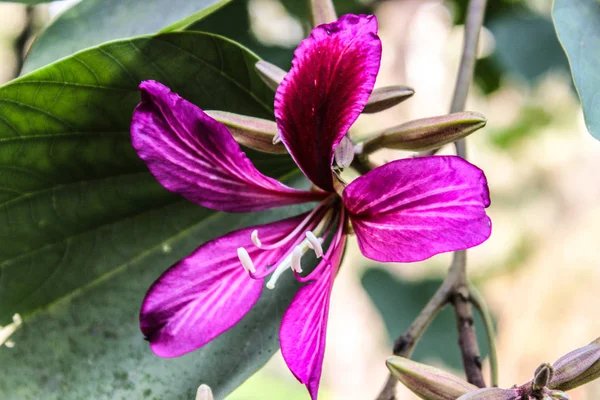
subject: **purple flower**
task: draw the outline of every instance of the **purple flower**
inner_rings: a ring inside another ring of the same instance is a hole
[[[141,83],[142,101],[134,113],[131,128],[133,146],[162,186],[202,206],[220,211],[237,212],[256,211],[305,202],[317,202],[313,211],[285,220],[238,230],[204,244],[165,272],[152,286],[145,297],[140,315],[141,329],[156,354],[163,357],[176,357],[199,348],[236,324],[252,308],[263,290],[263,280],[270,275],[266,287],[273,288],[279,276],[290,268],[299,281],[308,283],[299,290],[282,319],[280,340],[283,356],[292,373],[308,388],[312,399],[316,399],[322,368],[330,295],[351,224],[363,255],[378,261],[412,262],[425,259],[439,253],[473,247],[488,238],[492,228],[484,210],[489,204],[489,193],[482,171],[458,157],[426,157],[393,161],[358,178],[337,194],[331,167],[334,150],[363,109],[373,88],[380,63],[381,44],[377,34],[377,22],[374,16],[345,15],[334,23],[318,26],[297,48],[291,70],[276,92],[275,114],[282,140],[299,167],[317,188],[311,191],[295,190],[261,174],[244,154],[226,127],[158,82],[148,81]],[[321,263],[307,275],[301,274],[301,256],[308,251],[314,251]],[[324,238],[332,240],[325,247]]]

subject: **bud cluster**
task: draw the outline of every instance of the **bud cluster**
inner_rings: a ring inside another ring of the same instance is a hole
[[[564,392],[585,384],[600,377],[600,338],[588,345],[577,349],[561,357],[551,365],[546,363],[539,366],[534,373],[533,379],[519,387],[515,386],[509,389],[495,388],[477,388],[460,378],[440,369],[413,361],[402,357],[392,357],[387,360],[387,365],[393,375],[415,394],[425,400],[568,400],[569,396]]]

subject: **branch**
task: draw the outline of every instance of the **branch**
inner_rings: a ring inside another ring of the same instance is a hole
[[[473,317],[470,302],[467,276],[466,271],[466,251],[459,251],[454,253],[453,263],[457,269],[456,273],[458,278],[452,298],[456,316],[459,334],[459,342],[465,373],[469,382],[480,387],[485,387],[485,383],[481,369],[481,362],[479,350],[473,324]],[[465,35],[462,56],[458,74],[453,98],[450,109],[450,113],[464,110],[467,98],[469,87],[473,77],[478,46],[479,36],[483,23],[487,0],[470,0],[465,26]],[[456,151],[458,156],[465,158],[467,154],[466,149],[465,138],[455,142]]]

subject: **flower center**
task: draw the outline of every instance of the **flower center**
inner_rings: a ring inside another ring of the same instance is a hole
[[[262,279],[272,274],[265,286],[269,289],[273,289],[281,275],[290,268],[296,275],[302,272],[301,260],[303,255],[310,250],[314,251],[316,258],[322,258],[324,253],[322,245],[325,237],[329,234],[333,225],[336,212],[334,208],[330,207],[331,201],[326,199],[304,218],[301,223],[286,236],[272,244],[262,242],[256,229],[252,231],[250,238],[255,247],[264,251],[287,248],[279,262],[275,265],[257,269],[247,249],[243,247],[237,248],[237,254],[241,264],[253,279]]]

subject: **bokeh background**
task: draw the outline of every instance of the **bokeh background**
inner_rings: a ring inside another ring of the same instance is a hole
[[[489,304],[496,322],[501,386],[519,384],[530,379],[536,367],[600,336],[600,253],[597,243],[600,232],[600,144],[587,133],[578,99],[569,74],[568,65],[551,23],[551,2],[547,0],[490,0],[480,47],[475,80],[466,109],[483,113],[488,119],[488,126],[468,139],[469,159],[487,172],[493,203],[489,210],[495,228],[488,242],[469,252],[469,275]],[[374,399],[388,375],[383,361],[390,353],[392,340],[404,331],[440,283],[450,262],[450,255],[441,255],[417,264],[378,264],[362,257],[352,241],[333,292],[321,398],[333,400]],[[408,0],[369,1],[337,0],[338,12],[373,12],[378,16],[383,47],[383,61],[377,85],[406,84],[417,90],[414,98],[384,113],[361,117],[351,132],[357,137],[412,119],[447,113],[459,59],[466,1]],[[217,32],[241,42],[266,59],[288,69],[295,45],[306,35],[304,0],[234,0],[232,4],[200,23],[198,29]],[[10,3],[0,3],[0,83],[17,77],[23,55],[21,51],[50,20],[74,2],[66,0],[32,8]],[[297,383],[285,366],[279,353],[265,367],[227,398],[234,400],[298,400],[308,398],[303,387]],[[435,322],[415,352],[417,359],[462,373],[453,313],[448,308]],[[600,398],[600,381],[571,392],[572,400],[595,400]],[[383,150],[374,157],[381,162],[409,155]],[[487,353],[481,323],[477,325],[483,352]],[[416,398],[399,386],[400,399]]]

